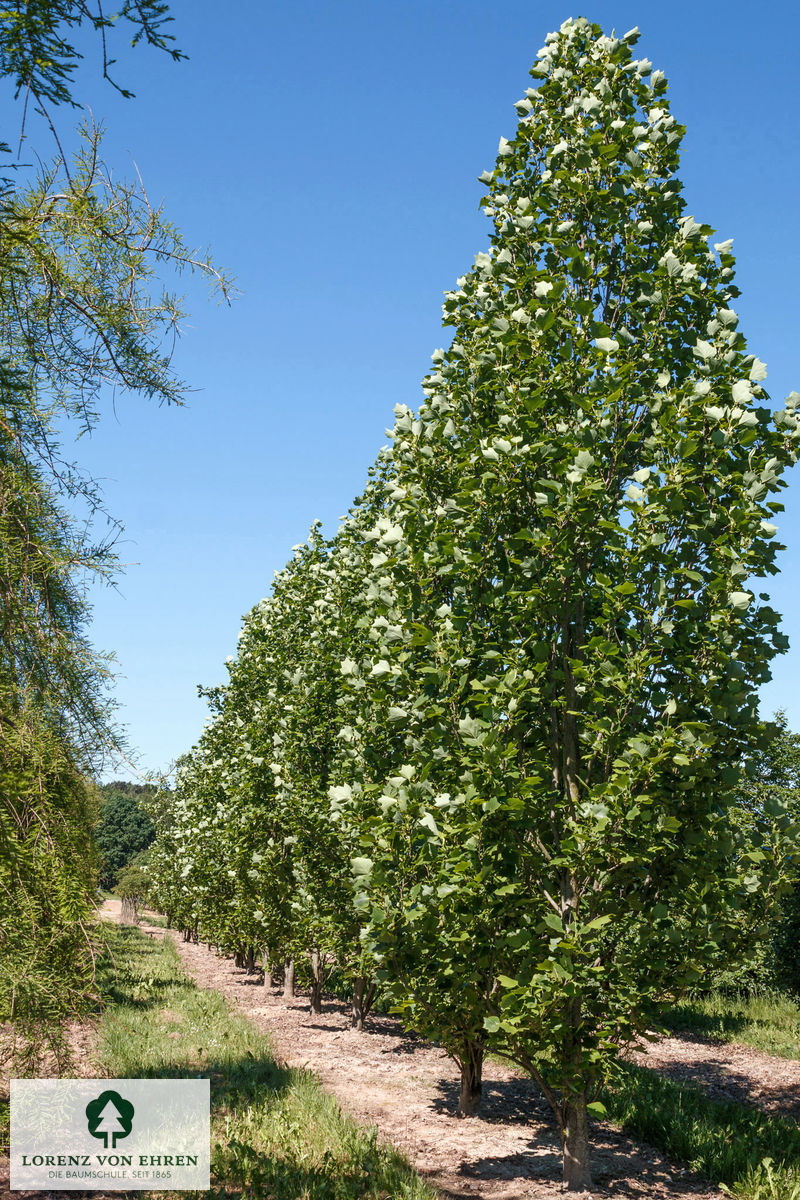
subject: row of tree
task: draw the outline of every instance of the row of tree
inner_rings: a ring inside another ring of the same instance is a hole
[[[109,662],[90,647],[86,583],[114,573],[116,524],[107,525],[98,488],[59,445],[63,437],[92,430],[112,389],[127,389],[162,402],[178,401],[182,387],[163,348],[181,314],[174,298],[162,293],[155,273],[165,264],[212,269],[194,255],[160,211],[152,208],[141,185],[115,180],[102,162],[99,130],[85,126],[73,157],[62,152],[54,117],[59,105],[76,105],[72,75],[82,55],[75,40],[79,25],[95,31],[107,78],[112,65],[106,54],[121,25],[134,37],[180,58],[168,31],[168,7],[159,0],[125,0],[113,17],[87,0],[31,0],[0,11],[0,76],[20,100],[19,125],[6,135],[20,149],[15,159],[7,143],[0,144],[0,747],[0,1021],[10,1020],[31,1053],[59,1034],[63,1015],[76,1011],[91,985],[92,956],[88,928],[95,898],[97,863],[90,832],[97,815],[97,797],[88,779],[118,744],[108,701]],[[59,154],[36,171],[24,159],[30,125],[51,129]]]
[[[774,414],[762,384],[766,372],[738,329],[730,242],[709,246],[712,229],[686,215],[677,173],[682,129],[669,112],[664,75],[631,53],[639,31],[617,38],[579,18],[549,36],[531,72],[534,84],[517,103],[518,130],[483,177],[492,243],[444,299],[444,324],[455,328],[449,350],[436,350],[419,412],[398,408],[392,440],[334,538],[326,541],[317,525],[245,620],[228,683],[207,693],[213,715],[157,816],[158,835],[150,856],[153,895],[174,922],[230,952],[264,954],[266,968],[307,954],[315,1007],[333,965],[351,981],[359,1020],[375,980],[410,1024],[435,1038],[462,1067],[461,1114],[476,1111],[487,1048],[525,1067],[547,1095],[563,1137],[565,1181],[575,1190],[591,1183],[587,1121],[599,1085],[625,1041],[644,1029],[652,995],[677,993],[739,954],[776,892],[790,826],[782,797],[769,792],[748,815],[734,805],[739,780],[765,736],[755,698],[785,640],[757,580],[775,572],[777,493],[797,450],[796,393]]]

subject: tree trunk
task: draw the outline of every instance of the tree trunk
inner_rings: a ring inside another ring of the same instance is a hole
[[[374,982],[368,984],[367,978],[363,976],[357,978],[354,982],[352,1005],[352,1012],[351,1027],[359,1031],[363,1031],[365,1023],[371,1009],[375,994],[376,986]]]
[[[324,982],[322,957],[318,949],[315,949],[310,952],[310,956],[312,973],[312,983],[310,995],[310,1004],[311,1012],[317,1014],[322,1013],[322,1006],[323,986]]]
[[[123,898],[121,905],[120,923],[125,924],[129,924],[136,925],[138,916],[136,899],[128,898]]]
[[[294,961],[290,959],[286,961],[284,974],[283,997],[287,1001],[295,998],[295,993],[294,980],[295,976]]]
[[[471,1043],[465,1056],[461,1061],[461,1084],[459,1100],[456,1115],[460,1117],[470,1117],[478,1115],[482,1097],[482,1070],[484,1050],[482,1040]]]
[[[246,951],[244,964],[248,974],[253,974],[255,970],[255,951],[252,946],[248,946]]]
[[[264,988],[271,989],[273,985],[269,950],[265,947],[262,953],[262,958],[264,973]]]
[[[588,1130],[588,1122],[585,1093],[572,1093],[565,1103],[564,1123],[562,1131],[563,1151],[563,1180],[567,1190],[581,1192],[591,1190],[590,1150]]]

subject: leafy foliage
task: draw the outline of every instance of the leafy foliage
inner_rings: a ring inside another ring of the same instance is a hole
[[[93,977],[88,922],[96,872],[91,827],[96,817],[96,792],[77,772],[61,742],[33,707],[0,722],[0,782],[4,800],[0,816],[0,1020],[11,1022],[9,1050],[16,1069],[34,1071],[42,1051],[49,1047],[58,1062],[67,1061],[68,1049],[60,1022],[65,1015],[78,1015],[85,1005]]]
[[[103,75],[113,83],[109,71],[115,60],[108,58],[107,33],[126,22],[133,28],[132,45],[143,41],[169,53],[175,61],[185,57],[174,45],[174,39],[165,28],[171,21],[167,4],[157,0],[124,0],[114,15],[106,16],[100,3],[93,4],[82,0],[27,0],[26,4],[10,6],[0,13],[0,75],[10,78],[15,88],[15,96],[28,92],[46,114],[45,102],[55,106],[63,104],[76,105],[72,87],[72,76],[83,55],[71,40],[74,31],[85,25],[98,33],[103,57]],[[132,96],[131,92],[114,84],[126,96]]]
[[[708,247],[711,229],[686,216],[676,177],[681,130],[669,113],[663,77],[633,59],[628,39],[607,38],[585,21],[569,21],[549,41],[531,74],[542,83],[519,101],[520,124],[485,177],[492,246],[445,299],[445,320],[456,327],[450,350],[437,352],[419,415],[400,409],[395,426],[392,503],[373,533],[393,592],[376,605],[377,647],[363,671],[377,714],[401,714],[406,763],[385,788],[386,802],[358,807],[372,868],[362,878],[371,944],[404,981],[427,950],[467,993],[479,965],[493,978],[483,993],[483,1027],[497,1047],[529,1069],[550,1099],[564,1135],[566,1182],[587,1187],[586,1108],[618,1045],[646,1023],[643,1002],[655,987],[682,989],[733,947],[742,930],[737,915],[750,893],[764,894],[764,849],[741,838],[727,816],[740,763],[760,745],[754,694],[784,643],[774,611],[744,586],[774,571],[774,494],[795,454],[794,399],[772,419],[760,381],[765,373],[736,330],[730,246]],[[471,943],[475,920],[481,923],[483,957]]]
[[[751,782],[744,800],[750,819],[758,822],[762,841],[768,841],[771,821],[775,814],[787,813],[796,824],[800,823],[800,734],[789,732],[784,714],[778,714],[776,735],[755,763]],[[766,938],[768,949],[764,957],[768,984],[782,988],[800,998],[800,864],[796,843],[790,851],[786,885],[775,912],[767,927]]]
[[[123,790],[117,782],[104,785],[100,788],[102,799],[99,817],[95,830],[95,839],[100,858],[100,886],[107,888],[114,888],[121,870],[150,845],[155,835],[155,829],[149,816],[140,803],[138,797],[129,790]],[[142,785],[137,789],[140,795],[146,796],[154,794],[157,790],[154,785]]]

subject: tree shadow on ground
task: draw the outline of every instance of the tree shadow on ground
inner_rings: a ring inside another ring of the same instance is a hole
[[[622,1134],[603,1125],[592,1125],[592,1195],[628,1197],[639,1200],[656,1188],[660,1195],[670,1194],[677,1183],[674,1194],[683,1198],[695,1195],[707,1198],[711,1185],[708,1180],[687,1168],[677,1167],[646,1146],[633,1143]],[[508,1185],[509,1190],[502,1192],[504,1199],[510,1200],[514,1185],[520,1186],[526,1181],[538,1181],[559,1187],[562,1179],[562,1157],[557,1133],[553,1124],[539,1123],[535,1116],[531,1123],[533,1135],[524,1148],[508,1155],[487,1155],[462,1164],[457,1173],[466,1180]],[[451,1189],[443,1189],[448,1196],[458,1197],[460,1193]],[[460,1194],[474,1196],[474,1191]]]
[[[236,1136],[236,1116],[249,1116],[258,1105],[278,1103],[305,1072],[281,1067],[268,1057],[219,1055],[204,1064],[199,1076],[211,1079],[211,1117],[231,1118],[231,1136],[215,1144],[212,1134],[211,1186],[208,1191],[180,1193],[189,1200],[212,1197],[216,1200],[298,1200],[356,1200],[391,1193],[374,1188],[387,1171],[386,1153],[370,1135],[347,1138],[344,1145],[319,1154],[317,1163],[310,1163],[303,1147],[287,1139],[278,1153],[270,1153]],[[198,1078],[197,1064],[189,1058],[179,1064],[140,1070],[139,1078]],[[49,1191],[32,1193],[10,1193],[24,1199],[27,1195],[44,1200],[105,1200],[97,1191]],[[394,1179],[403,1167],[389,1168],[389,1178]],[[163,1193],[135,1193],[157,1199]]]
[[[386,1048],[385,1054],[414,1054],[419,1048],[433,1045],[417,1034],[404,1028],[399,1019],[393,1016],[370,1013],[363,1029],[359,1031],[353,1029],[351,1022],[352,1011],[350,1003],[333,998],[323,1001],[321,1014],[310,1013],[310,1002],[307,995],[299,993],[296,998],[282,1005],[288,1010],[305,1011],[309,1017],[316,1016],[335,1018],[341,1020],[339,1025],[308,1021],[305,1028],[331,1033],[342,1032],[358,1037],[378,1036],[392,1038],[396,1045]],[[265,1002],[283,1003],[279,990],[266,989],[263,994]],[[237,983],[246,985],[246,979],[238,979]]]
[[[735,1035],[755,1027],[768,1030],[774,1023],[769,1019],[762,1019],[749,1013],[702,1013],[689,1004],[676,1003],[666,1008],[656,1008],[652,1010],[651,1017],[656,1027],[662,1027],[686,1041],[693,1041],[704,1044],[717,1043],[721,1040],[735,1040]]]
[[[517,1079],[484,1081],[480,1116],[475,1119],[477,1127],[499,1125],[527,1128],[531,1137],[522,1147],[506,1155],[486,1155],[461,1164],[458,1175],[470,1180],[520,1186],[523,1181],[538,1180],[559,1186],[562,1178],[562,1160],[558,1132],[553,1115],[544,1097],[531,1079],[523,1077]],[[661,1195],[679,1180],[679,1196],[709,1196],[709,1181],[688,1168],[672,1163],[652,1147],[632,1140],[623,1132],[606,1123],[592,1120],[589,1125],[592,1148],[593,1193],[597,1195],[641,1198],[649,1189],[658,1188]],[[439,1113],[454,1115],[457,1106],[459,1087],[458,1082],[442,1079],[438,1085],[438,1094],[431,1106]],[[459,1192],[448,1182],[441,1190],[454,1200],[474,1195],[474,1191]],[[502,1192],[504,1199],[510,1200],[512,1193]],[[431,1182],[440,1186],[432,1175]]]
[[[720,1047],[720,1058],[706,1056],[669,1061],[660,1061],[652,1066],[640,1061],[644,1069],[656,1071],[658,1075],[677,1083],[690,1085],[712,1099],[749,1105],[774,1115],[800,1118],[800,1092],[797,1075],[792,1073],[787,1079],[780,1078],[782,1061],[777,1059],[773,1068],[778,1078],[754,1078],[748,1074],[735,1070]]]
[[[545,1099],[531,1079],[522,1077],[505,1080],[484,1080],[480,1113],[476,1119],[484,1123],[510,1125],[527,1125],[533,1120],[554,1125],[551,1111]],[[437,1085],[437,1093],[430,1106],[439,1114],[454,1115],[458,1104],[460,1085],[458,1080],[440,1079]]]

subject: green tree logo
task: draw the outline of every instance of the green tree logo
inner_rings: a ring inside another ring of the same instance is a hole
[[[107,1090],[87,1105],[86,1112],[89,1133],[94,1137],[103,1139],[105,1149],[109,1149],[109,1137],[111,1140],[111,1148],[115,1149],[117,1139],[127,1137],[131,1131],[135,1107],[113,1090]]]

